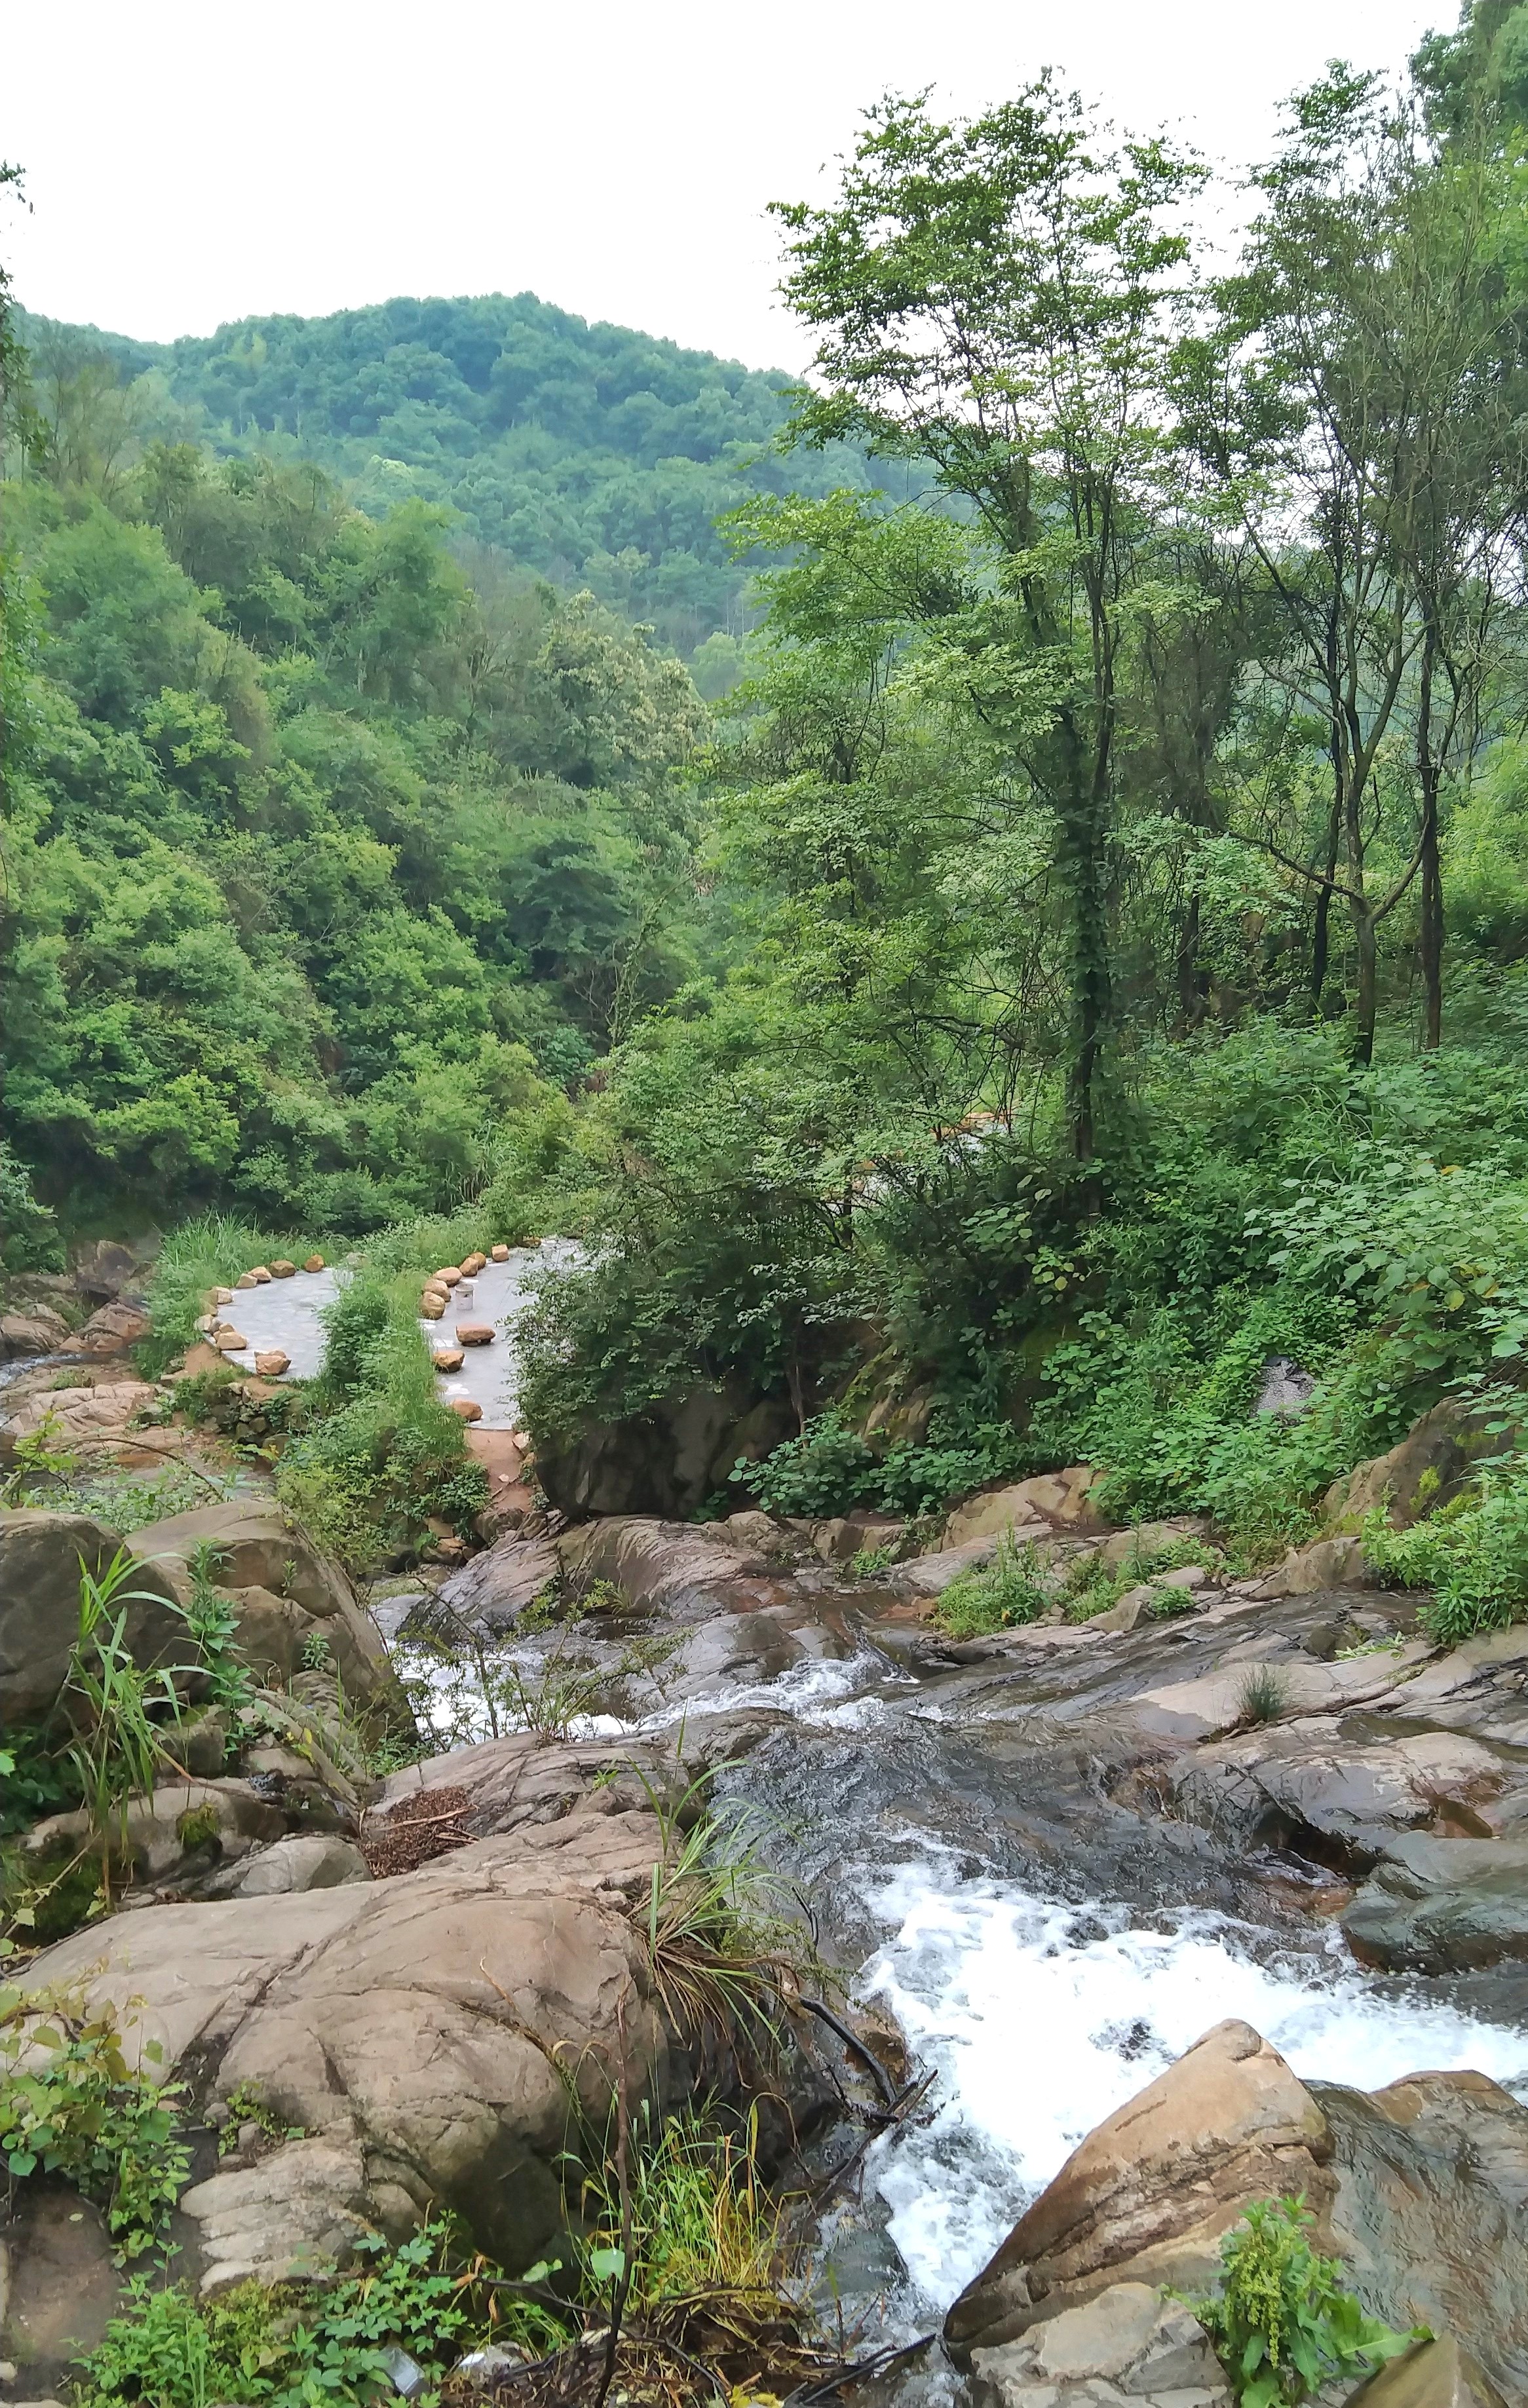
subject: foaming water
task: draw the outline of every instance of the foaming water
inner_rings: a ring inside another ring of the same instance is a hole
[[[842,1657],[810,1656],[774,1677],[731,1681],[707,1691],[704,1697],[658,1695],[649,1711],[627,1717],[591,1713],[573,1714],[567,1727],[569,1738],[609,1741],[670,1731],[701,1712],[709,1715],[761,1703],[801,1719],[851,1727],[874,1713],[881,1701],[860,1696],[869,1679],[886,1677],[885,1660],[868,1649]],[[465,1746],[493,1736],[493,1722],[477,1662],[465,1653],[446,1658],[405,1640],[393,1643],[393,1666],[409,1686],[416,1715],[442,1748]],[[483,1664],[498,1699],[512,1692],[512,1671],[518,1670],[530,1693],[545,1676],[545,1658],[513,1642],[484,1651]],[[526,1716],[501,1703],[497,1713],[500,1731],[525,1727]]]
[[[1093,2126],[1136,2093],[1218,2020],[1240,2016],[1273,2042],[1301,2076],[1373,2089],[1414,2071],[1474,2068],[1520,2091],[1528,2088],[1528,2034],[1473,2020],[1428,2000],[1377,1996],[1336,1941],[1327,1960],[1254,1955],[1255,1933],[1218,1916],[1188,1910],[1163,1928],[1143,1928],[1123,1907],[1075,1908],[993,1880],[960,1880],[949,1860],[928,1856],[868,1889],[868,1904],[894,1931],[862,1972],[860,1991],[885,2001],[937,2082],[928,2120],[877,2142],[869,2163],[920,2309],[942,2311],[987,2259],[1019,2214]]]

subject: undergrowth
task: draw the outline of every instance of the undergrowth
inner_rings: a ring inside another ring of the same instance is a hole
[[[1454,1645],[1483,1631],[1504,1627],[1528,1617],[1528,1457],[1515,1452],[1481,1469],[1471,1486],[1441,1509],[1403,1530],[1393,1530],[1381,1512],[1367,1516],[1362,1530],[1363,1553],[1372,1569],[1399,1586],[1428,1586],[1434,1592],[1419,1612],[1422,1627],[1440,1644]]]
[[[1341,2285],[1342,2265],[1312,2249],[1309,2235],[1315,2220],[1301,2197],[1254,2202],[1220,2244],[1221,2282],[1218,2294],[1193,2301],[1194,2311],[1211,2336],[1241,2408],[1297,2408],[1336,2379],[1354,2380],[1404,2351],[1425,2332],[1398,2333],[1367,2315],[1357,2298]]]
[[[8,1984],[0,1988],[0,2146],[10,2188],[41,2175],[59,2173],[104,2209],[118,2261],[137,2258],[163,2242],[169,2216],[189,2172],[191,2155],[178,2130],[179,2084],[160,2084],[143,2068],[162,2061],[158,2042],[144,2042],[140,2066],[129,2066],[110,2010],[89,2010],[80,1993],[58,1988],[29,1992]]]

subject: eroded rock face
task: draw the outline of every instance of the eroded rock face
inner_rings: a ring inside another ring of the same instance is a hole
[[[65,1677],[78,1629],[81,1563],[96,1578],[104,1572],[123,1542],[117,1534],[91,1517],[28,1509],[0,1512],[0,1727],[9,1728],[39,1721],[51,1710]],[[139,1664],[177,1662],[184,1651],[185,1628],[166,1602],[137,1600],[127,1607],[126,1640]],[[135,1590],[153,1587],[151,1577],[130,1582]]]
[[[1528,2399],[1528,2110],[1483,2074],[1420,2072],[1371,2094],[1312,2085],[1332,2136],[1336,2195],[1331,2216],[1333,2241],[1365,2307],[1400,2330],[1420,2325],[1454,2338],[1507,2401]],[[1442,2381],[1447,2360],[1428,2378]]]
[[[569,1514],[688,1514],[697,1511],[705,1498],[724,1484],[738,1456],[758,1460],[797,1428],[795,1414],[783,1400],[757,1401],[742,1392],[703,1389],[648,1414],[590,1429],[568,1449],[539,1442],[536,1467],[547,1495],[555,1506]]]
[[[292,1672],[307,1636],[315,1632],[326,1641],[348,1695],[357,1705],[390,1699],[396,1690],[382,1636],[359,1605],[344,1572],[272,1504],[243,1498],[163,1520],[129,1536],[128,1544],[135,1555],[155,1562],[162,1577],[185,1579],[185,1566],[200,1542],[208,1542],[217,1553],[214,1579],[219,1586],[248,1599],[249,1634],[239,1636],[257,1670],[270,1665],[284,1675]]]
[[[1040,2317],[1077,2304],[1112,2283],[1207,2287],[1217,2270],[1219,2241],[1252,2200],[1303,2192],[1312,2206],[1324,2211],[1332,2200],[1331,2141],[1323,2113],[1277,2052],[1244,2022],[1220,2023],[1153,2084],[1089,2133],[948,2314],[944,2338],[959,2360],[1016,2340]]]
[[[1370,1877],[1342,1916],[1343,1929],[1359,1961],[1386,1970],[1439,1973],[1528,1958],[1528,1842],[1503,1842],[1419,1835],[1400,1837],[1385,1850]]]
[[[47,1950],[29,1970],[31,1985],[81,1984],[93,2000],[110,2000],[135,2050],[158,2040],[167,2065],[207,2070],[204,2106],[247,2084],[308,2139],[197,2186],[181,2202],[201,2234],[204,2288],[291,2273],[296,2253],[329,2254],[361,2218],[403,2231],[439,2203],[457,2208],[482,2246],[505,2264],[525,2265],[555,2237],[563,2216],[557,2158],[570,2139],[569,2083],[584,2112],[602,2129],[615,2082],[669,2092],[676,2071],[632,1904],[645,1895],[662,1834],[649,1808],[605,1811],[575,1804],[552,1823],[526,1821],[400,1877],[284,1895],[145,1908]]]
[[[1230,2408],[1232,2394],[1206,2334],[1189,2310],[1150,2286],[1132,2282],[1111,2285],[1086,2301],[1035,2326],[1018,2340],[973,2352],[973,2389],[977,2408]]]
[[[1314,1858],[1362,1870],[1409,1830],[1487,1837],[1495,1827],[1509,1772],[1498,1755],[1464,1734],[1431,1731],[1365,1742],[1347,1739],[1335,1717],[1309,1719],[1289,1728],[1254,1731],[1190,1752],[1173,1770],[1175,1811],[1247,1850],[1296,1844]]]

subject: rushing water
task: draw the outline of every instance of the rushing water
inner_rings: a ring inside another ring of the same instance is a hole
[[[1528,2091],[1528,2034],[1472,2020],[1425,1997],[1382,1994],[1354,1965],[1335,1930],[1325,1957],[1268,1952],[1260,1934],[1225,1918],[1191,1911],[1149,1928],[1123,1906],[1060,1904],[1009,1882],[963,1877],[944,1850],[930,1848],[890,1876],[869,1880],[867,1902],[889,1934],[862,1972],[859,1994],[890,2009],[918,2057],[938,2070],[930,2114],[878,2142],[871,2153],[870,2178],[889,2210],[889,2230],[908,2272],[914,2315],[945,2309],[1090,2128],[1142,2088],[1218,2020],[1239,2016],[1265,2034],[1303,2078],[1376,2088],[1418,2070],[1478,2069],[1521,2093]]]

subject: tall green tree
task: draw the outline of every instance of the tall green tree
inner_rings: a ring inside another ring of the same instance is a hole
[[[988,548],[985,593],[960,614],[959,638],[984,716],[1006,734],[1016,775],[1053,830],[1054,860],[1068,915],[1066,1107],[1075,1155],[1088,1161],[1098,1150],[1097,1088],[1113,1008],[1108,862],[1119,785],[1122,689],[1139,608],[1162,569],[1157,531],[1173,469],[1163,383],[1189,251],[1182,213],[1202,181],[1199,166],[1158,141],[1099,149],[1079,106],[1045,77],[1014,101],[964,122],[943,122],[921,99],[888,99],[870,113],[834,202],[779,208],[790,236],[786,296],[818,337],[814,388],[800,399],[791,428],[797,442],[849,441],[929,465],[947,503],[972,515]]]
[[[1347,910],[1355,962],[1354,1054],[1371,1059],[1377,1010],[1379,931],[1419,882],[1428,1042],[1436,1043],[1441,1011],[1441,792],[1446,770],[1469,755],[1482,688],[1510,595],[1523,488],[1515,304],[1503,255],[1508,194],[1499,166],[1478,156],[1436,156],[1416,112],[1389,99],[1377,79],[1338,67],[1294,100],[1281,150],[1255,179],[1262,197],[1238,272],[1218,287],[1214,330],[1183,345],[1180,400],[1231,531],[1246,545],[1283,629],[1263,658],[1264,675],[1324,727],[1329,800],[1315,832],[1262,822],[1255,838],[1315,896],[1310,989],[1318,1007],[1328,974],[1330,910]]]

